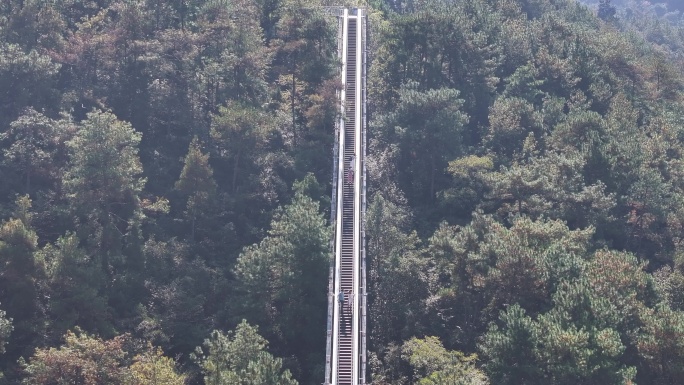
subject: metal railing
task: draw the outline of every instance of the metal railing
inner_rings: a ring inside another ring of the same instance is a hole
[[[366,145],[365,99],[366,95],[366,41],[366,19],[364,9],[330,9],[338,15],[339,24],[338,43],[338,55],[340,59],[342,88],[339,93],[341,114],[335,130],[336,139],[334,148],[333,187],[331,209],[331,219],[334,229],[334,238],[331,242],[334,253],[334,260],[331,264],[329,281],[325,384],[344,385],[365,384],[366,372],[366,279],[365,245],[366,171],[365,165]],[[337,299],[343,289],[347,298],[344,304]],[[354,158],[353,168],[348,169],[344,167]],[[354,177],[345,184],[345,174]]]

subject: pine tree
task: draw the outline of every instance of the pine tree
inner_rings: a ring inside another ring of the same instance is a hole
[[[237,278],[239,298],[237,308],[253,323],[260,324],[276,350],[283,355],[294,355],[310,374],[308,366],[317,364],[308,358],[315,347],[323,345],[325,314],[319,310],[325,307],[326,299],[327,276],[329,265],[329,236],[325,221],[319,211],[318,203],[298,192],[292,203],[278,210],[272,221],[268,235],[258,244],[246,247],[240,255],[234,271]]]
[[[9,337],[7,351],[10,361],[16,359],[21,355],[29,354],[36,345],[42,342],[45,330],[45,323],[40,321],[45,319],[41,285],[45,277],[45,267],[43,262],[36,253],[38,246],[38,238],[31,224],[31,200],[26,196],[17,198],[15,211],[12,219],[0,223],[0,279],[0,301],[9,318],[13,318],[14,330]]]
[[[422,312],[428,293],[427,283],[423,276],[428,261],[420,257],[418,246],[419,240],[415,232],[409,230],[411,217],[408,209],[388,201],[378,193],[369,207],[367,216],[368,290],[369,295],[367,300],[369,311],[370,329],[369,342],[372,347],[378,347],[393,343],[398,343],[408,336],[413,335],[418,332],[414,329],[419,323],[417,318]]]
[[[489,330],[483,338],[480,348],[486,360],[484,366],[486,372],[495,384],[510,385],[518,384],[527,385],[543,383],[542,372],[543,368],[536,364],[534,353],[539,338],[538,331],[533,321],[519,305],[515,304],[500,313],[498,324],[490,325]]]
[[[640,357],[643,363],[644,377],[653,383],[676,384],[684,375],[684,312],[672,310],[667,305],[660,305],[653,309],[649,309],[643,314],[644,324],[642,332],[638,336],[638,341],[637,345]]]
[[[212,209],[212,204],[215,199],[217,185],[213,178],[213,170],[209,164],[209,154],[202,154],[198,138],[195,136],[190,144],[179,180],[176,182],[175,187],[187,200],[185,215],[190,221],[190,237],[191,243],[195,241],[196,222],[200,218],[209,214]]]
[[[11,123],[8,131],[0,135],[0,139],[7,139],[9,145],[3,150],[6,165],[21,172],[24,182],[23,191],[28,194],[32,192],[32,180],[41,176],[49,180],[57,174],[56,154],[59,147],[59,141],[62,136],[58,123],[29,107],[18,119]]]
[[[40,258],[45,261],[47,272],[47,288],[49,292],[49,301],[48,314],[50,318],[50,335],[52,342],[62,337],[67,331],[75,326],[79,326],[86,332],[104,335],[114,335],[111,317],[111,310],[104,295],[106,286],[106,276],[97,258],[89,254],[80,246],[78,237],[73,233],[67,233],[56,241],[54,245],[49,244],[39,251]]]
[[[146,181],[141,175],[143,170],[138,154],[138,147],[142,135],[134,130],[129,123],[118,120],[114,113],[95,110],[87,114],[87,119],[82,122],[73,139],[68,142],[70,161],[63,178],[64,190],[76,223],[76,233],[85,246],[87,251],[100,266],[105,277],[106,291],[109,302],[121,318],[131,314],[142,294],[143,279],[140,274],[143,265],[141,224],[144,217],[140,204],[140,194]]]
[[[138,146],[142,135],[135,131],[130,124],[120,121],[111,112],[93,111],[83,123],[73,139],[67,143],[70,151],[70,163],[65,175],[64,184],[68,199],[82,229],[84,238],[88,238],[90,244],[102,253],[103,257],[121,251],[121,235],[128,231],[129,223],[139,209],[139,195],[146,180],[141,177],[142,167],[138,155]],[[105,257],[103,261],[105,271],[110,272],[111,267]]]
[[[204,376],[204,382],[208,385],[296,385],[297,381],[292,378],[289,370],[282,370],[282,360],[274,357],[266,351],[268,342],[258,334],[257,328],[250,326],[244,319],[234,330],[225,335],[219,331],[213,331],[210,337],[204,341],[204,349],[197,347],[195,355],[195,359],[202,369]]]
[[[462,154],[463,129],[469,117],[462,110],[464,100],[459,98],[459,91],[447,88],[434,89],[423,91],[418,83],[411,82],[400,89],[397,107],[390,113],[379,118],[380,130],[379,135],[386,144],[397,144],[399,152],[396,166],[407,172],[403,173],[402,188],[415,203],[434,201],[437,192],[443,188],[448,179],[445,171],[449,161]]]

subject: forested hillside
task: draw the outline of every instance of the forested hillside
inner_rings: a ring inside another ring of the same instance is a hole
[[[9,0],[0,3],[0,370],[7,384],[315,384],[323,381],[330,232],[328,225],[334,124],[338,110],[337,22],[313,0]],[[682,384],[684,366],[684,18],[649,7],[605,13],[570,0],[375,0],[360,5],[369,9],[369,203],[366,228],[369,263],[369,380],[374,384]]]

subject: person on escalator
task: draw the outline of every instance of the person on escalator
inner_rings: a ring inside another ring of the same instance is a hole
[[[349,163],[349,165],[347,177],[347,182],[348,184],[352,184],[353,183],[354,175],[355,157],[355,154],[351,156]]]
[[[338,299],[340,304],[340,307],[341,311],[344,307],[345,301],[345,295],[344,291],[340,291],[338,295]]]

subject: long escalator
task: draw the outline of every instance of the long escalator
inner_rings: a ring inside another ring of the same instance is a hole
[[[328,358],[325,384],[344,385],[365,384],[365,274],[363,228],[363,211],[365,204],[365,176],[364,161],[365,149],[364,82],[365,68],[364,57],[365,35],[363,9],[353,9],[351,14],[345,9],[341,20],[342,40],[341,49],[343,89],[340,94],[342,118],[339,125],[337,142],[339,146],[339,152],[335,160],[338,164],[336,170],[335,197],[337,201],[335,223],[335,258],[330,286],[329,329]]]

